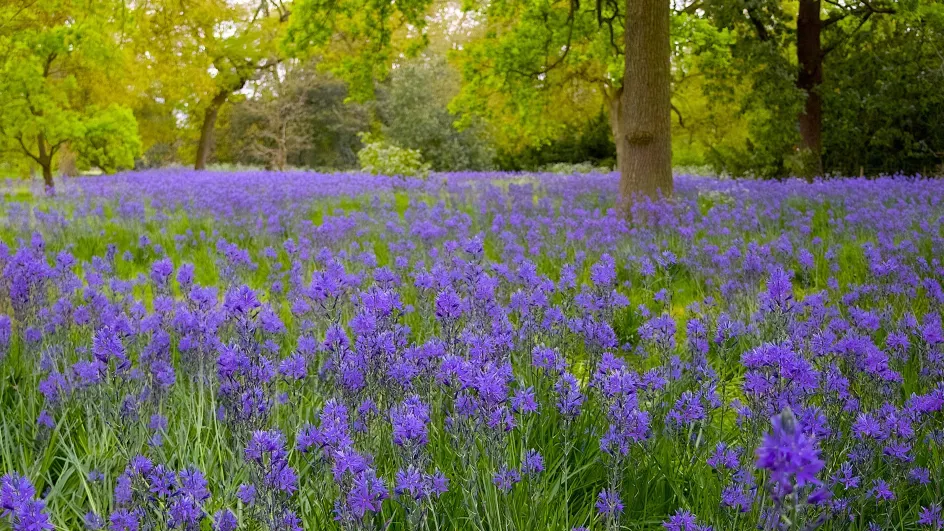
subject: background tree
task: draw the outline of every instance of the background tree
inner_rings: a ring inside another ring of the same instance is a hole
[[[282,59],[279,41],[291,14],[286,3],[276,0],[254,0],[243,2],[219,0],[193,0],[183,3],[176,0],[156,0],[140,7],[148,22],[147,38],[141,40],[138,54],[146,61],[154,63],[161,76],[160,88],[153,96],[174,103],[174,112],[186,117],[187,126],[196,132],[196,142],[193,157],[195,169],[204,169],[212,152],[217,119],[221,109],[233,94],[277,65]],[[181,87],[180,79],[187,79],[188,83]],[[187,88],[182,94],[179,88]]]
[[[944,175],[944,93],[944,30],[944,5],[939,2],[922,2],[911,9],[902,9],[893,16],[875,17],[829,56],[828,69],[830,75],[823,86],[823,164],[827,171],[841,175],[911,174]]]
[[[260,94],[246,100],[245,111],[248,115],[250,125],[242,132],[247,138],[247,145],[254,158],[264,161],[266,168],[284,170],[292,154],[310,148],[311,135],[305,130],[310,122],[309,109],[306,104],[308,95],[306,88],[311,83],[310,72],[285,65],[267,76]]]
[[[394,2],[387,0],[299,0],[293,7],[293,13],[284,44],[287,52],[296,57],[316,58],[320,67],[348,83],[351,98],[360,102],[373,97],[375,81],[388,75],[394,62],[406,56],[414,55],[427,44],[426,15],[434,0],[401,0]]]
[[[385,84],[378,91],[378,112],[383,135],[401,147],[419,150],[435,171],[480,170],[491,169],[495,155],[482,124],[478,121],[473,121],[459,131],[454,123],[456,118],[447,108],[459,90],[461,79],[457,72],[440,55],[425,54],[421,57],[398,64]]]
[[[239,94],[221,111],[218,126],[220,132],[214,156],[217,162],[273,167],[271,161],[266,155],[266,138],[274,135],[279,123],[288,125],[292,134],[285,147],[287,166],[313,168],[321,170],[353,169],[357,167],[357,153],[363,146],[358,134],[371,128],[372,112],[366,105],[349,101],[347,85],[330,74],[318,70],[316,64],[290,61],[285,62],[279,70],[283,71],[282,80],[272,81],[269,74],[253,84],[253,90],[247,94]],[[283,110],[277,117],[272,114],[279,109]]]
[[[671,11],[668,2],[602,0],[596,3],[565,0],[526,1],[499,0],[483,3],[475,9],[483,27],[471,44],[456,57],[463,70],[465,84],[452,109],[485,117],[496,130],[500,145],[547,143],[575,125],[586,123],[604,111],[609,119],[626,198],[637,192],[651,196],[672,191],[671,166],[671,52],[691,49],[683,45],[671,46]]]
[[[672,195],[673,189],[671,143],[670,39],[670,6],[666,0],[627,0],[624,35],[625,41],[625,67],[617,117],[616,142],[620,173],[620,194],[625,204],[636,194],[642,194],[653,198],[662,195]]]
[[[129,37],[121,30],[124,20],[121,2],[19,1],[0,5],[0,144],[5,152],[28,158],[41,168],[45,185],[50,191],[54,186],[53,176],[58,152],[69,143],[84,163],[98,166],[107,171],[132,167],[140,146],[135,118],[123,104],[122,88],[129,86],[118,79],[128,65],[121,50]]]
[[[801,0],[795,5],[777,0],[742,0],[735,2],[720,0],[707,0],[703,5],[705,11],[718,26],[736,32],[738,37],[734,45],[734,53],[742,72],[753,78],[754,90],[767,96],[761,96],[763,106],[773,110],[771,123],[786,119],[785,114],[793,114],[797,128],[785,130],[791,134],[769,143],[775,153],[793,152],[773,173],[794,172],[810,178],[824,173],[822,158],[824,73],[828,57],[879,16],[893,14],[902,9],[911,10],[911,0],[900,2],[893,0],[861,0],[843,1]]]

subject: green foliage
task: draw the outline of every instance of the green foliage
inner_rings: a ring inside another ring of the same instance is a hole
[[[942,75],[940,51],[944,45],[941,4],[932,0],[823,3],[821,13],[824,80],[819,90],[824,102],[823,133],[823,169],[828,173],[850,175],[904,172],[939,173],[944,156],[944,138],[937,124],[942,123]],[[736,175],[779,177],[806,172],[817,162],[800,148],[796,121],[806,97],[796,86],[799,68],[796,57],[796,3],[778,0],[740,1],[713,0],[704,4],[705,19],[724,32],[731,60],[702,62],[704,94],[723,108],[734,108],[744,134],[735,136],[735,143],[711,141],[705,160],[717,169]]]
[[[620,2],[573,2],[565,0],[519,2],[511,0],[484,2],[474,13],[484,21],[480,35],[455,55],[464,77],[462,89],[451,108],[460,114],[462,126],[478,116],[484,118],[505,152],[514,152],[551,142],[594,117],[617,98],[622,84],[623,58],[622,6]]]
[[[369,133],[365,133],[360,136],[365,146],[358,153],[358,158],[362,170],[370,174],[409,177],[415,176],[424,177],[428,175],[430,168],[429,164],[424,162],[421,154],[418,150],[403,148],[377,138]]]
[[[5,173],[25,175],[44,165],[53,171],[68,150],[81,170],[97,165],[105,171],[191,162],[204,121],[217,108],[215,163],[272,167],[357,168],[362,131],[377,131],[392,145],[419,151],[432,170],[540,169],[562,164],[616,165],[612,118],[622,89],[624,2],[553,0],[396,0],[314,0],[243,2],[212,0],[97,1],[9,0],[0,3],[0,165]],[[809,171],[818,161],[802,150],[796,121],[806,95],[797,88],[797,2],[780,0],[687,0],[672,4],[672,53],[673,155],[675,166],[706,166],[729,175],[773,178]],[[822,3],[824,80],[818,91],[823,99],[823,168],[831,174],[944,173],[944,67],[944,7],[939,0],[854,0]]]
[[[80,164],[89,167],[97,167],[108,173],[123,169],[133,168],[135,159],[141,152],[141,142],[137,134],[137,123],[131,110],[117,105],[112,105],[104,109],[90,111],[88,119],[85,123],[84,133],[71,143],[71,148],[78,153]]]
[[[118,21],[110,9],[115,6],[110,2],[83,3],[57,2],[24,3],[14,2],[0,8],[0,66],[0,148],[22,158],[27,158],[48,169],[52,169],[60,149],[67,144],[90,164],[104,164],[103,169],[114,169],[120,166],[130,167],[140,147],[135,119],[129,109],[113,102],[121,99],[120,89],[105,90],[111,77],[123,64],[118,37],[114,26]],[[112,102],[102,109],[97,104],[108,99]]]
[[[297,57],[318,57],[320,65],[348,83],[351,98],[357,101],[369,100],[374,94],[374,81],[385,76],[396,57],[402,53],[412,55],[427,42],[424,29],[427,11],[433,0],[400,0],[393,2],[386,0],[298,0],[292,7],[292,16],[283,45],[288,54]]]
[[[847,45],[833,53],[827,65],[830,74],[823,93],[825,102],[824,129],[824,163],[831,172],[847,175],[893,173],[944,174],[944,56],[944,4],[925,2],[915,9],[890,17],[880,17],[861,29]]]
[[[407,148],[419,150],[435,171],[486,170],[492,167],[494,151],[487,139],[481,123],[476,120],[460,131],[454,126],[455,116],[448,111],[448,105],[459,89],[459,80],[457,74],[441,57],[433,56],[418,59],[401,64],[394,70],[384,91],[379,94],[379,107],[384,136],[395,140],[396,144]]]
[[[591,162],[569,163],[559,162],[547,165],[541,168],[542,172],[554,173],[566,175],[593,173],[608,173],[613,171],[613,167],[599,166],[594,166]]]
[[[498,161],[500,169],[509,170],[540,170],[552,168],[560,169],[567,166],[578,166],[596,168],[613,168],[616,164],[616,150],[607,116],[603,113],[599,113],[580,127],[572,128],[556,138],[541,145],[531,146],[516,152],[505,150],[499,153]]]
[[[358,133],[370,129],[371,119],[367,105],[347,101],[349,94],[346,84],[329,73],[320,72],[314,63],[303,63],[286,69],[283,79],[277,83],[270,82],[270,76],[264,79],[268,82],[250,98],[234,99],[231,105],[221,112],[218,136],[214,160],[250,166],[265,166],[268,162],[260,151],[251,147],[258,140],[270,141],[247,133],[265,128],[269,130],[283,122],[289,125],[294,139],[287,148],[286,161],[289,166],[341,170],[359,168],[357,153],[363,146]]]

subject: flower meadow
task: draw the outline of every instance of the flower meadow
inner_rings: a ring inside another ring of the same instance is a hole
[[[944,286],[944,181],[903,178],[806,182],[735,181],[679,176],[674,199],[636,203],[629,215],[616,211],[617,175],[434,174],[425,180],[302,173],[204,173],[164,170],[69,180],[53,198],[7,184],[0,207],[0,530],[420,530],[748,530],[940,530],[944,525]]]

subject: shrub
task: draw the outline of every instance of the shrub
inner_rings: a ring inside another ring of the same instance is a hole
[[[363,133],[360,137],[365,147],[358,152],[358,159],[362,170],[370,174],[409,177],[426,177],[430,169],[430,165],[424,162],[421,153],[417,150],[403,148],[377,138],[369,133]]]

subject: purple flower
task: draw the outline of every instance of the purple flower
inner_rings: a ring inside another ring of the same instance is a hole
[[[599,493],[597,498],[596,507],[599,513],[609,518],[618,518],[624,508],[623,504],[617,492],[613,490],[605,489]]]
[[[151,278],[159,289],[165,289],[167,286],[168,280],[173,272],[174,267],[172,261],[168,258],[164,258],[153,263],[151,269]]]
[[[895,494],[891,489],[888,483],[882,479],[877,479],[873,481],[873,485],[869,492],[869,497],[874,499],[880,502],[893,500],[896,498]]]
[[[214,525],[214,531],[235,531],[238,527],[238,521],[234,513],[228,509],[223,509],[215,513],[213,517]]]
[[[520,474],[516,469],[507,467],[508,466],[503,465],[493,478],[493,483],[503,492],[509,492],[513,486],[521,480]]]
[[[521,469],[522,473],[527,476],[535,477],[544,471],[544,461],[542,455],[533,449],[527,451]]]
[[[109,517],[109,531],[138,531],[140,525],[137,513],[124,509],[120,509],[111,513]]]
[[[663,523],[665,531],[711,531],[712,527],[699,525],[694,515],[688,511],[680,510]]]
[[[772,493],[776,500],[809,484],[819,485],[820,483],[816,476],[824,468],[824,463],[820,458],[816,441],[803,433],[792,412],[788,408],[783,413],[772,418],[772,431],[766,434],[757,452],[756,467],[771,471]]]
[[[257,491],[255,486],[251,484],[242,484],[238,487],[236,497],[245,505],[250,506],[254,505],[256,499]]]
[[[838,473],[833,477],[833,481],[838,484],[841,484],[845,490],[858,488],[860,482],[860,478],[854,475],[852,465],[851,463],[846,462],[841,465]]]
[[[28,479],[15,473],[11,473],[0,477],[0,516],[6,517],[14,531],[41,531],[55,529],[49,517],[45,512],[46,507],[44,501],[36,498],[36,492],[34,487]]]
[[[535,348],[532,354],[532,364],[536,367],[542,369],[547,373],[561,373],[565,368],[565,363],[562,357],[557,354],[557,352],[552,349],[544,347]]]
[[[354,476],[353,483],[347,497],[347,505],[353,515],[359,519],[369,512],[376,512],[380,511],[382,503],[389,495],[384,482],[378,478],[372,470],[368,469]]]
[[[279,367],[279,373],[283,375],[285,378],[295,380],[303,380],[307,375],[307,359],[302,355],[297,353],[283,360]]]
[[[90,511],[84,515],[83,520],[84,525],[87,530],[92,531],[97,531],[103,529],[105,525],[105,521],[102,517],[95,513]]]
[[[449,491],[449,479],[441,471],[437,470],[431,477],[431,488],[434,495],[439,496]]]
[[[37,424],[50,429],[54,428],[56,424],[53,418],[47,410],[42,410],[39,415],[37,420]]]
[[[942,513],[941,506],[937,504],[932,504],[929,506],[922,507],[919,513],[918,524],[936,530],[944,529],[944,517],[942,517]]]
[[[771,271],[768,279],[766,291],[762,292],[760,296],[760,302],[761,310],[765,312],[773,312],[775,311],[785,313],[792,311],[794,304],[794,299],[792,283],[792,274],[777,266]]]
[[[399,470],[396,474],[395,481],[395,492],[398,496],[406,494],[415,500],[421,499],[426,493],[426,488],[425,479],[419,470],[412,466],[408,468]]]
[[[0,315],[0,361],[8,350],[10,345],[10,341],[12,336],[12,324],[10,318],[5,315]]]
[[[446,322],[456,321],[462,315],[465,306],[465,302],[456,292],[450,289],[439,292],[435,300],[435,310],[437,319]]]
[[[527,388],[519,388],[515,393],[511,400],[512,409],[517,413],[521,413],[525,414],[537,411],[538,407],[535,397],[534,390],[531,386]]]
[[[571,419],[579,416],[585,398],[575,377],[572,374],[564,372],[555,385],[555,390],[558,396],[557,403],[557,407],[560,413],[566,418]]]
[[[427,429],[426,425],[429,421],[429,406],[422,402],[416,394],[404,400],[401,404],[391,409],[390,414],[394,443],[400,446],[408,444],[414,444],[418,446],[425,446],[428,441]]]
[[[719,442],[711,456],[707,460],[707,464],[714,469],[734,469],[738,468],[740,451],[738,448],[729,448],[724,442]]]

